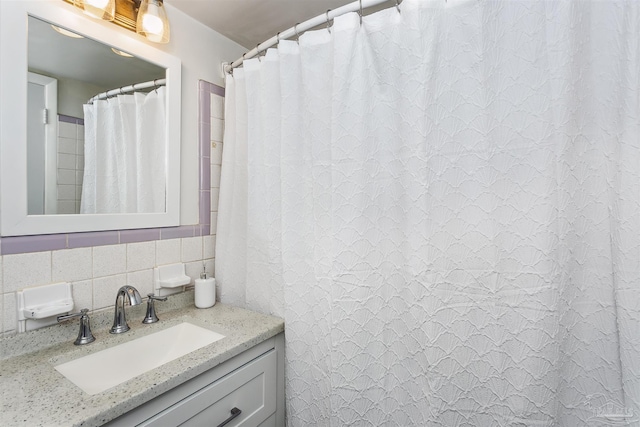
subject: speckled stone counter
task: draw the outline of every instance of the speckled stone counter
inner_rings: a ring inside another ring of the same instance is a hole
[[[192,303],[194,293],[188,292],[177,297],[171,297],[164,309],[157,303],[160,322],[150,325],[141,325],[144,314],[140,307],[127,307],[128,322],[132,329],[125,334],[115,335],[108,334],[112,313],[98,313],[91,317],[96,342],[83,346],[73,346],[78,327],[78,320],[64,324],[0,339],[0,423],[3,427],[18,426],[50,426],[54,427],[79,426],[98,426],[119,416],[256,345],[284,331],[284,323],[281,319],[218,303],[210,309],[197,309]],[[225,335],[225,338],[99,394],[91,396],[85,393],[55,370],[55,365],[179,324],[184,320]]]

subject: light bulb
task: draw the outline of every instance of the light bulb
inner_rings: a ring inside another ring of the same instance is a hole
[[[115,17],[115,0],[85,0],[81,3],[85,14],[95,18],[104,20],[113,21]]]
[[[145,37],[150,41],[158,43],[167,43],[169,40],[169,24],[163,4],[161,0],[142,0],[138,13],[137,22],[137,32]]]

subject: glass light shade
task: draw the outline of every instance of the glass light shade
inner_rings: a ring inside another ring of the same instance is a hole
[[[115,17],[115,11],[116,5],[115,0],[75,0],[74,4],[82,8],[84,13],[94,18],[101,19],[109,21],[113,21]]]
[[[137,33],[143,35],[150,41],[158,43],[165,43],[169,42],[170,36],[170,31],[169,24],[165,9],[161,0],[142,0],[138,11],[136,27],[137,27]]]

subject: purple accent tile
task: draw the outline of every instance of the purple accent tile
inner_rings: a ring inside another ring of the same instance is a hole
[[[73,248],[108,245],[117,244],[119,243],[119,231],[105,231],[103,232],[72,233],[68,235],[68,247]]]
[[[210,207],[211,201],[210,199],[211,195],[210,191],[201,191],[200,194],[199,208],[200,224],[210,224]]]
[[[199,122],[209,123],[211,114],[210,111],[210,91],[206,89],[204,90],[200,90],[199,95]]]
[[[170,239],[177,238],[194,237],[194,226],[190,225],[185,226],[173,227],[161,228],[161,240],[165,240]]]
[[[68,123],[75,124],[79,124],[79,121],[82,120],[83,122],[83,120],[78,118],[61,114],[58,114],[58,121]]]
[[[210,123],[199,123],[199,138],[200,146],[199,153],[200,157],[204,157],[208,158],[210,157],[211,125]]]
[[[5,237],[2,238],[2,255],[44,251],[62,249],[67,248],[67,235],[63,234],[55,234],[53,235],[43,235],[27,236]]]
[[[218,95],[222,97],[225,97],[225,90],[223,87],[213,84],[211,84],[211,93]]]
[[[152,228],[150,229],[144,229],[122,230],[120,232],[120,243],[129,243],[142,242],[147,241],[160,240],[160,236],[161,228]]]
[[[211,168],[210,159],[207,157],[202,157],[200,160],[200,190],[205,191],[210,190],[211,186]]]
[[[209,224],[205,224],[200,226],[202,234],[202,236],[205,236],[210,235],[210,226]]]

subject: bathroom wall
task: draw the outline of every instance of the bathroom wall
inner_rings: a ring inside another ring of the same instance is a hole
[[[153,268],[160,265],[181,262],[185,263],[187,274],[194,280],[198,278],[204,264],[208,272],[215,274],[214,268],[216,223],[222,153],[224,88],[202,80],[198,83],[199,93],[198,111],[199,137],[199,160],[196,164],[200,176],[198,190],[200,195],[199,210],[199,223],[195,225],[168,228],[67,234],[59,249],[41,250],[57,243],[51,236],[32,236],[1,239],[0,274],[0,288],[2,292],[0,304],[0,331],[3,335],[15,333],[17,328],[16,292],[24,288],[65,281],[71,283],[75,310],[86,308],[92,310],[109,309],[113,306],[117,289],[124,284],[134,285],[143,296],[153,291]]]
[[[57,171],[56,176],[57,214],[78,214],[80,211],[80,204],[84,166],[84,119],[72,117],[58,114],[57,143]]]
[[[126,283],[136,286],[143,295],[152,291],[153,266],[184,261],[192,281],[199,276],[204,262],[208,271],[213,273],[218,191],[222,150],[223,117],[222,112],[224,91],[219,63],[237,58],[245,49],[166,4],[172,28],[172,41],[166,45],[153,45],[182,59],[181,173],[181,227],[114,231],[0,238],[0,334],[14,334],[17,325],[16,304],[16,291],[29,287],[64,281],[72,282],[75,309],[88,308],[92,310],[109,309],[114,305],[116,289]],[[114,25],[96,21],[96,25],[106,25],[112,31],[126,31]],[[9,37],[0,28],[0,37]]]

